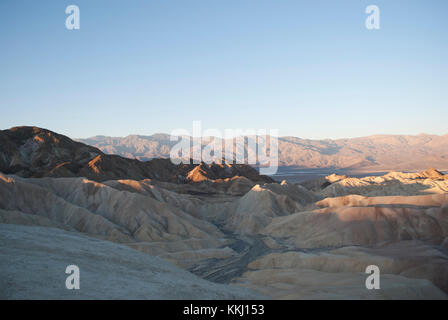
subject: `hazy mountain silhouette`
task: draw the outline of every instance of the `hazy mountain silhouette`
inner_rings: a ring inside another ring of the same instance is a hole
[[[291,137],[279,137],[279,166],[292,166],[302,168],[321,168],[344,169],[375,171],[400,170],[422,170],[432,166],[443,170],[448,168],[448,135],[439,136],[435,135],[420,134],[415,136],[409,135],[376,135],[365,137],[346,139],[336,139],[314,140]],[[115,137],[96,136],[91,138],[77,140],[96,147],[109,154],[117,154],[125,157],[146,160],[157,157],[168,158],[170,149],[176,142],[172,142],[167,134],[157,134],[150,136],[131,135],[123,138]]]

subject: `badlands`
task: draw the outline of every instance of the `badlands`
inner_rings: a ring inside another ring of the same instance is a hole
[[[275,181],[244,165],[224,164],[173,165],[168,159],[156,159],[145,162],[104,153],[100,150],[47,130],[33,127],[19,127],[0,131],[0,298],[108,299],[112,298],[167,299],[448,299],[448,176],[434,169],[413,173],[391,172],[383,176],[356,178],[340,175],[332,175],[299,184]],[[65,289],[65,265],[78,264],[81,270],[81,290],[70,291]],[[377,265],[381,272],[380,290],[368,290],[365,285],[368,265]],[[40,277],[30,277],[34,272]]]

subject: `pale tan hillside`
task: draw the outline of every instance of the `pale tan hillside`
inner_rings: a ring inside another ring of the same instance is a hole
[[[208,222],[197,219],[177,208],[149,197],[134,193],[119,191],[100,183],[81,178],[62,178],[54,179],[48,178],[36,179],[10,178],[0,175],[0,203],[3,210],[15,210],[26,214],[43,216],[61,224],[65,224],[81,232],[102,236],[122,242],[131,241],[144,241],[177,240],[185,238],[204,238],[219,237],[223,234],[214,226]]]
[[[318,191],[321,198],[332,197],[336,197],[345,195],[356,194],[368,196],[417,195],[440,193],[448,193],[448,179],[434,168],[420,173],[411,173],[391,172],[383,176],[370,176],[362,178],[357,178],[342,176],[329,176],[324,179],[320,179],[315,182],[311,181],[304,184],[306,186],[310,186],[313,190]],[[316,186],[320,184],[320,188]]]
[[[333,198],[327,198],[316,203],[317,206],[324,207],[342,207],[346,206],[351,207],[370,207],[374,206],[379,207],[412,207],[416,208],[420,207],[422,208],[439,207],[443,208],[448,207],[448,193],[444,193],[440,194],[425,195],[413,196],[390,196],[368,197],[356,195],[351,195]]]
[[[293,251],[282,253],[273,253],[256,260],[249,264],[249,271],[235,281],[240,285],[255,289],[277,299],[414,299],[418,300],[427,299],[448,299],[448,297],[441,289],[448,290],[448,261],[447,256],[434,247],[415,241],[404,241],[394,244],[387,245],[376,248],[348,247],[312,252]],[[366,290],[365,285],[366,275],[365,270],[368,265],[377,265],[381,271],[380,290]]]
[[[435,207],[431,208],[387,207],[362,207],[340,206],[296,213],[288,216],[274,218],[271,224],[261,231],[264,234],[272,237],[285,239],[296,247],[305,248],[334,247],[352,245],[375,245],[387,242],[415,239],[427,240],[439,244],[448,236],[448,208]],[[425,203],[431,203],[426,198]]]
[[[225,226],[226,229],[239,233],[248,234],[252,234],[256,233],[271,223],[272,219],[278,216],[288,215],[295,212],[301,211],[302,207],[299,203],[284,195],[275,193],[267,188],[256,185],[250,191],[237,201],[234,207],[230,212],[230,216]]]
[[[152,184],[150,180],[135,181],[131,180],[108,181],[103,184],[82,178],[50,178],[30,179],[0,175],[0,223],[47,226],[76,231],[100,238],[122,243],[152,255],[157,255],[184,267],[193,265],[204,259],[221,259],[230,257],[235,253],[226,246],[233,241],[224,239],[224,234],[214,225],[202,217],[208,215],[209,209],[228,212],[228,208],[234,199],[232,195],[219,197],[215,200],[208,201],[202,200],[190,194],[180,194]],[[209,188],[212,195],[217,191]],[[165,186],[173,186],[166,182]]]

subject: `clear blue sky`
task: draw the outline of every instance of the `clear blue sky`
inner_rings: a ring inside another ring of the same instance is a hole
[[[0,0],[0,129],[21,125],[36,125],[74,137],[86,137],[99,134],[117,136],[166,132],[179,128],[191,129],[193,120],[201,120],[204,128],[253,128],[280,129],[280,135],[292,135],[307,138],[332,138],[361,136],[384,133],[395,134],[448,133],[448,1],[351,0],[304,1],[294,0],[69,0],[40,1]],[[65,28],[65,7],[71,4],[79,5],[81,13],[81,30],[70,31]],[[365,7],[370,4],[378,5],[381,11],[381,29],[373,31],[365,29]]]

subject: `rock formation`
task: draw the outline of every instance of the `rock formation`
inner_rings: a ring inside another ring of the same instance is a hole
[[[117,155],[108,155],[96,148],[74,141],[67,137],[48,130],[35,127],[16,127],[8,130],[0,131],[0,172],[17,175],[23,177],[83,177],[99,182],[107,180],[127,179],[140,180],[152,178],[162,181],[179,182],[213,180],[232,178],[238,176],[244,176],[256,182],[274,182],[271,178],[259,175],[255,169],[246,165],[190,164],[175,165],[168,159],[155,159],[145,162],[133,159],[124,158]]]

